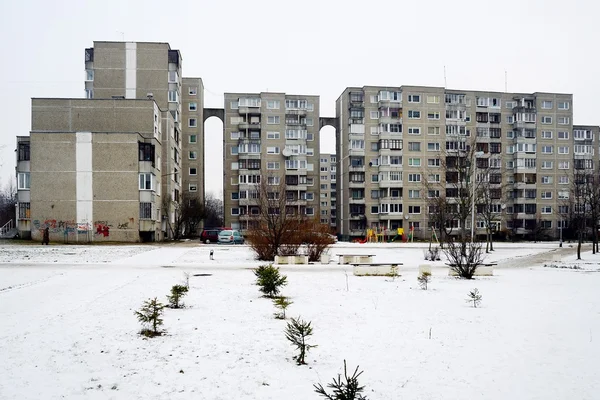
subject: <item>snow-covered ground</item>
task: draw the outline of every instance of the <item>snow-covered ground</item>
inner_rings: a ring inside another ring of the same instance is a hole
[[[401,261],[400,278],[352,276],[350,267],[337,264],[281,267],[289,282],[282,292],[293,301],[287,315],[312,321],[315,330],[311,342],[319,346],[308,353],[307,366],[296,366],[292,358],[295,353],[283,333],[286,322],[272,318],[275,309],[269,300],[260,297],[251,268],[258,266],[247,246],[216,246],[190,242],[174,245],[22,246],[6,244],[0,246],[0,399],[316,399],[312,384],[327,384],[340,372],[345,358],[351,371],[359,363],[368,399],[600,399],[600,257],[586,250],[581,261],[575,261],[574,248],[553,243],[498,244],[486,260],[499,262],[493,276],[466,281],[448,277],[443,261],[433,263],[433,278],[428,291],[419,290],[416,280],[418,265],[423,263],[423,244],[337,244],[329,251],[332,256],[345,253],[376,254],[375,262]],[[185,272],[190,273],[190,291],[181,310],[164,310],[165,336],[146,340],[138,335],[140,327],[133,313],[146,299],[156,296],[163,301],[171,286],[183,282]],[[484,297],[480,308],[471,308],[466,301],[468,291],[477,287]],[[209,260],[209,249],[215,249],[215,260]]]

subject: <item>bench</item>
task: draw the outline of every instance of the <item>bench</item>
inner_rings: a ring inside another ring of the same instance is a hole
[[[305,255],[291,255],[287,256],[275,256],[275,258],[274,263],[278,265],[299,264],[308,264],[308,261],[309,257]]]
[[[352,262],[353,270],[353,274],[356,276],[388,276],[394,273],[398,274],[398,267],[403,263],[371,263],[367,264],[361,263],[357,264]]]
[[[483,263],[478,266],[473,275],[474,276],[493,276],[493,270],[494,266],[497,266],[497,263]],[[450,266],[448,274],[450,276],[458,276],[458,273],[451,267],[455,264],[447,264],[449,263],[445,264]]]
[[[339,264],[371,264],[375,255],[371,254],[338,254],[339,258]]]

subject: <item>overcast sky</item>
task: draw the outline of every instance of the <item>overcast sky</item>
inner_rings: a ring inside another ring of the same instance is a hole
[[[16,136],[30,133],[30,97],[82,97],[84,86],[84,48],[93,46],[93,41],[151,41],[168,42],[182,53],[184,76],[202,77],[205,87],[206,107],[223,107],[223,93],[271,91],[321,95],[321,116],[334,116],[336,99],[346,87],[369,85],[413,85],[444,86],[444,65],[449,88],[504,91],[506,70],[508,77],[508,90],[512,92],[561,92],[574,94],[574,123],[600,125],[599,101],[600,93],[598,42],[600,38],[599,3],[595,1],[511,0],[401,1],[397,0],[361,1],[306,0],[295,2],[280,0],[175,1],[139,0],[65,0],[58,2],[35,0],[5,1],[0,6],[0,107],[4,115],[0,140],[0,181],[3,185],[14,177]],[[222,169],[222,124],[213,117],[206,126],[207,167],[213,174],[207,177],[206,190],[220,195],[222,174],[215,174],[213,164]],[[321,152],[334,152],[333,129],[322,129]]]

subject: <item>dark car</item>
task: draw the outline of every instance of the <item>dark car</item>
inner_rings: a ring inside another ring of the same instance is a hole
[[[201,242],[204,243],[208,244],[212,242],[212,243],[216,243],[218,242],[218,238],[219,232],[220,232],[225,228],[207,228],[202,231],[200,238]]]

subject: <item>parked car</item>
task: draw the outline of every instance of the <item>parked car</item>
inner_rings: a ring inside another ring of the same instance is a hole
[[[208,244],[212,242],[212,243],[216,243],[218,242],[218,238],[219,232],[220,232],[225,229],[223,228],[209,228],[203,230],[200,237],[201,242],[204,243]]]
[[[218,233],[218,242],[221,243],[244,244],[244,238],[238,230],[224,230]]]

